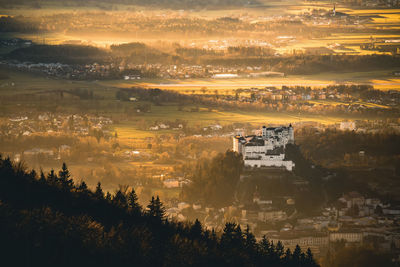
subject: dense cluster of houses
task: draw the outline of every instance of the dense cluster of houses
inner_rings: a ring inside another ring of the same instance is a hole
[[[315,254],[320,255],[326,253],[332,243],[337,242],[345,242],[346,246],[359,246],[364,244],[371,243],[381,250],[390,251],[400,249],[400,230],[398,226],[400,219],[400,207],[394,207],[389,204],[385,204],[375,198],[367,198],[356,192],[349,192],[338,199],[336,206],[325,207],[319,216],[309,217],[298,217],[295,211],[289,213],[287,208],[277,208],[271,200],[260,199],[259,195],[255,194],[253,200],[255,209],[238,205],[217,209],[210,207],[205,207],[197,203],[190,204],[185,202],[173,203],[167,210],[167,214],[171,219],[186,220],[189,213],[203,219],[203,224],[208,228],[222,229],[225,222],[232,221],[249,226],[260,240],[265,235],[275,244],[280,240],[286,248],[294,249],[297,244],[305,251],[309,246]],[[295,199],[286,196],[286,207],[293,207]],[[271,228],[271,224],[276,225]]]
[[[57,115],[50,113],[44,113],[36,116],[20,116],[9,118],[7,123],[2,126],[0,130],[0,136],[19,136],[23,135],[28,136],[37,133],[64,133],[81,135],[82,136],[89,135],[90,128],[91,129],[103,130],[103,133],[109,133],[104,127],[113,123],[113,122],[110,118],[87,115],[83,116],[74,114],[75,115]]]
[[[72,64],[52,63],[34,63],[30,62],[8,61],[0,61],[0,65],[6,66],[10,68],[33,73],[39,73],[54,77],[67,79],[78,80],[111,79],[119,79],[124,77],[123,73],[119,69],[117,66],[111,63],[109,64],[101,64],[97,63],[81,65],[77,64],[71,65]]]
[[[236,92],[239,96],[239,100],[245,102],[254,102],[262,100],[266,102],[271,101],[282,101],[287,102],[301,100],[334,100],[347,101],[356,100],[357,98],[350,93],[340,93],[336,88],[324,87],[319,89],[313,90],[309,87],[293,87],[281,86],[280,88],[278,87],[251,88],[245,89],[237,89]],[[383,104],[385,99],[378,99],[380,98],[372,100],[377,104]],[[221,98],[230,99],[232,100],[238,98],[235,96],[220,96]],[[364,106],[361,103],[360,106]]]
[[[251,88],[245,89],[236,89],[234,95],[218,95],[206,90],[203,96],[216,98],[220,101],[228,103],[259,104],[264,104],[266,108],[274,110],[281,110],[305,112],[314,112],[324,110],[328,112],[365,112],[392,111],[392,107],[395,107],[400,104],[400,93],[393,91],[384,93],[371,99],[367,97],[360,98],[358,94],[339,92],[336,88],[327,87],[319,89],[311,90],[311,88],[301,87],[291,87],[283,86],[279,88],[277,87]]]
[[[97,63],[80,65],[76,64],[46,63],[39,63],[12,61],[0,61],[0,65],[2,65],[19,70],[36,73],[41,73],[50,76],[67,79],[80,80],[107,79],[139,80],[143,78],[153,78],[178,79],[203,78],[218,78],[218,75],[236,75],[233,77],[239,77],[236,73],[246,73],[240,76],[246,77],[265,76],[273,76],[278,74],[271,72],[254,72],[262,67],[245,67],[235,66],[229,67],[209,65],[198,65],[182,64],[172,65],[156,63],[119,65],[112,63]]]
[[[180,130],[184,128],[183,124],[179,123],[161,123],[163,122],[159,123],[149,127],[149,130],[153,131],[164,130],[170,129],[173,130]]]
[[[390,131],[400,133],[400,121],[394,121],[396,120],[390,121],[379,120],[369,121],[356,120],[354,121],[343,121],[339,123],[338,123],[331,126],[343,131],[354,131],[360,133],[375,133],[382,132],[382,130]]]
[[[101,133],[102,137],[112,134],[106,128],[114,122],[110,119],[105,117],[99,117],[87,115],[86,116],[76,115],[57,115],[50,113],[44,113],[33,116],[20,116],[8,118],[8,121],[2,124],[0,131],[0,137],[7,138],[16,138],[26,136],[39,136],[44,134],[56,136],[62,134],[66,134],[80,136],[88,136],[95,133]],[[69,145],[64,144],[56,148],[35,147],[24,150],[21,155],[20,151],[14,151],[14,160],[18,162],[23,158],[26,159],[40,157],[50,159],[59,159],[64,156],[68,156],[71,150]]]
[[[343,131],[353,131],[359,133],[368,133],[391,132],[395,132],[400,133],[400,120],[393,118],[394,119],[380,120],[345,120],[334,124],[326,125],[320,123],[314,122],[298,122],[293,124],[299,128],[306,127],[310,129],[313,129],[322,133],[325,129],[335,129]]]

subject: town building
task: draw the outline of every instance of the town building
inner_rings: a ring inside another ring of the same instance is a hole
[[[287,144],[294,143],[294,131],[292,125],[287,126],[289,127],[282,126],[278,127],[269,127],[263,126],[262,128],[261,135],[251,135],[247,136],[237,135],[233,137],[233,151],[240,153],[243,157],[245,166],[256,167],[284,167],[287,171],[292,171],[295,164],[292,161],[285,159],[285,148]]]
[[[329,233],[329,238],[330,242],[335,242],[343,240],[350,243],[362,243],[363,241],[363,233],[358,231],[341,231],[337,232],[333,232]]]

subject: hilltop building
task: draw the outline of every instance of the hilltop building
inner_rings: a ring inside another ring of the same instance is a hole
[[[285,159],[285,146],[289,143],[294,143],[294,131],[291,124],[287,127],[282,126],[278,127],[269,127],[263,126],[262,128],[261,135],[253,135],[247,136],[237,135],[233,137],[233,150],[243,155],[245,166],[256,167],[284,167],[291,172],[295,164],[291,161]]]

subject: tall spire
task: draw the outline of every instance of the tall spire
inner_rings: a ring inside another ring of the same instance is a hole
[[[335,16],[336,15],[335,4],[334,2],[333,7],[333,16]]]

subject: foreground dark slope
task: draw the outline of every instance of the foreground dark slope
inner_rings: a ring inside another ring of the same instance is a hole
[[[51,172],[46,176],[42,174],[38,176],[34,171],[27,172],[22,167],[0,157],[0,246],[1,262],[7,266],[180,266],[316,266],[310,251],[302,253],[298,247],[293,253],[284,250],[280,243],[275,246],[265,239],[258,243],[247,229],[243,232],[239,226],[227,223],[222,234],[204,230],[199,222],[183,224],[169,221],[164,218],[164,208],[158,198],[153,198],[145,211],[138,205],[135,193],[118,191],[112,196],[107,193],[105,197],[99,184],[95,192],[88,190],[85,183],[74,185],[65,164],[58,174]]]

